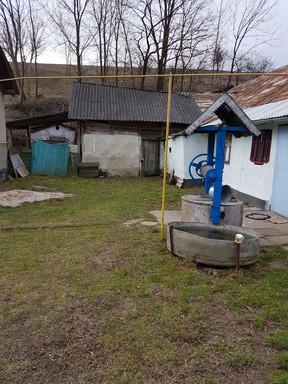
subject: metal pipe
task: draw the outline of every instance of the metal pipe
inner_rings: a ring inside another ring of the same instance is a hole
[[[170,124],[171,99],[172,89],[173,75],[170,73],[169,77],[168,90],[167,106],[166,121],[166,130],[165,141],[164,162],[164,172],[163,179],[162,194],[162,198],[161,219],[161,238],[163,241],[164,237],[164,220],[165,204],[166,182],[167,165],[168,149],[169,128]]]

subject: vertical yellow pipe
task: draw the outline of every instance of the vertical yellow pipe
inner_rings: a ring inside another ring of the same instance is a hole
[[[164,169],[163,180],[162,195],[162,199],[161,220],[161,238],[163,241],[164,237],[164,220],[165,204],[166,182],[167,165],[168,147],[169,130],[170,122],[171,103],[172,87],[173,76],[171,73],[169,74],[168,89],[167,107],[166,124],[165,147],[164,154]]]

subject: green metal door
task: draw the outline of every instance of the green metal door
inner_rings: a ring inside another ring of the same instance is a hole
[[[142,150],[143,166],[143,170],[144,176],[156,176],[160,174],[160,142],[157,140],[143,139],[142,142]]]

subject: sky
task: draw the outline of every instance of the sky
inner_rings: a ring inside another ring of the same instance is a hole
[[[266,45],[261,46],[261,51],[266,57],[271,58],[275,68],[278,68],[285,65],[288,65],[288,25],[287,21],[288,17],[288,0],[278,0],[278,11],[274,21],[277,26],[279,33],[280,37],[278,41],[273,44],[274,46]],[[58,53],[53,49],[47,49],[39,58],[39,63],[65,64],[65,56]]]
[[[274,47],[267,46],[262,48],[263,52],[268,56],[272,58],[272,59],[275,64],[276,68],[286,65],[288,65],[288,25],[287,21],[288,15],[288,0],[279,0],[278,10],[278,14],[276,16],[275,21],[277,26],[279,26],[279,32],[282,33],[282,36],[276,44],[278,45]]]

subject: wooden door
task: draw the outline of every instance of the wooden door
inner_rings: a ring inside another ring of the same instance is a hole
[[[142,142],[142,154],[143,164],[142,173],[146,176],[156,176],[160,174],[160,142],[157,140],[143,139]]]

